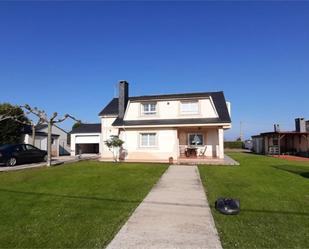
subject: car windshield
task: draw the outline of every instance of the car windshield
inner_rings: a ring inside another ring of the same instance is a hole
[[[11,147],[13,145],[7,144],[3,144],[5,145],[0,145],[0,150],[4,150]]]

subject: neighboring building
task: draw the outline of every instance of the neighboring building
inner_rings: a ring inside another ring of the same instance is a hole
[[[244,143],[244,148],[248,150],[252,150],[253,146],[253,144],[252,140],[245,140]]]
[[[129,97],[129,84],[123,80],[119,84],[119,97],[111,100],[99,114],[101,120],[100,133],[98,129],[100,124],[90,124],[81,126],[79,129],[74,129],[71,133],[71,151],[74,156],[78,153],[77,147],[81,148],[81,144],[97,144],[102,158],[108,160],[112,159],[112,153],[103,142],[115,135],[124,141],[123,148],[122,159],[128,161],[159,161],[166,162],[172,157],[175,162],[183,157],[196,157],[224,159],[224,130],[231,128],[230,105],[225,99],[223,92],[212,92],[143,96]],[[97,149],[92,152],[98,152],[97,147],[92,147]]]
[[[52,155],[55,156],[70,155],[70,146],[68,142],[69,142],[69,135],[66,131],[55,125],[53,125],[52,130]],[[43,124],[35,127],[35,141],[34,145],[38,148],[43,150],[47,150],[47,139],[48,133],[47,128],[48,130],[47,124]],[[29,144],[33,144],[32,134],[32,130],[31,126],[27,125],[25,125],[22,132],[24,135],[23,142]]]
[[[262,154],[276,154],[274,155],[287,154],[296,155],[309,157],[309,132],[308,122],[309,121],[305,122],[303,118],[296,118],[295,121],[295,131],[280,131],[278,124],[274,126],[275,128],[273,132],[269,132],[261,133],[260,135],[252,136],[253,144],[253,149],[252,149],[255,153]]]

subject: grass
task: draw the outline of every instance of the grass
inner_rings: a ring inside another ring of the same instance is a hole
[[[305,162],[293,162],[275,158],[244,153],[232,153],[229,155],[240,162],[240,166],[225,166],[219,167],[203,166],[199,167],[200,172],[203,183],[206,188],[208,199],[212,207],[212,211],[222,244],[225,249],[232,248],[309,248],[309,171],[309,163]],[[214,208],[214,203],[217,197],[231,197],[240,199],[241,209],[241,213],[236,216],[226,216],[218,213]]]
[[[0,174],[0,248],[101,248],[106,246],[142,200],[166,169],[167,165],[143,164],[119,164],[88,161],[59,167],[32,169]]]

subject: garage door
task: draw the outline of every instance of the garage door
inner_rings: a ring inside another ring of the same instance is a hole
[[[95,144],[76,144],[76,152],[79,154],[98,154],[99,152],[99,144],[97,143],[93,143]]]
[[[78,144],[97,144],[95,143],[99,144],[100,142],[100,136],[98,135],[77,135],[75,139],[75,143]]]

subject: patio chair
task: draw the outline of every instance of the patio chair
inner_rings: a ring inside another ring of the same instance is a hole
[[[202,150],[201,151],[200,149],[199,156],[205,156],[206,151],[207,149],[207,147],[206,144]]]

